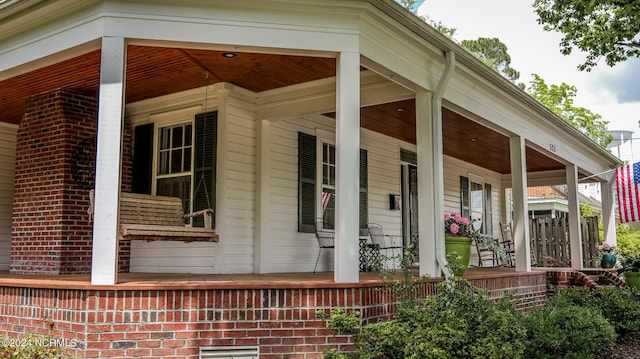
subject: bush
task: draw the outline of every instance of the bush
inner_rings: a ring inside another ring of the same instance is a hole
[[[640,256],[640,231],[634,231],[631,227],[624,225],[618,225],[616,228],[616,236],[617,246],[620,252],[624,256]]]
[[[567,287],[565,288],[559,288],[556,295],[547,299],[547,305],[557,307],[569,306],[574,305],[586,307],[596,310],[600,310],[602,314],[614,328],[615,332],[620,336],[624,336],[640,332],[640,303],[631,291],[618,288],[603,287],[591,290],[584,287]]]
[[[522,358],[524,353],[526,334],[521,315],[514,311],[509,305],[493,303],[487,300],[484,292],[470,286],[469,282],[459,279],[451,279],[439,285],[436,294],[414,304],[398,306],[395,319],[365,326],[355,337],[356,351],[353,357],[374,359],[417,358]],[[326,357],[340,358],[335,352]]]
[[[0,335],[0,358],[13,359],[59,359],[74,358],[67,349],[61,346],[62,340],[57,338],[45,335],[28,334],[20,339]]]
[[[560,358],[573,359],[594,358],[595,354],[601,349],[610,345],[615,341],[616,336],[613,326],[604,318],[600,312],[590,308],[573,305],[564,305],[558,306],[551,305],[535,311],[525,317],[525,322],[529,339],[526,351],[526,358],[539,359],[547,359]]]

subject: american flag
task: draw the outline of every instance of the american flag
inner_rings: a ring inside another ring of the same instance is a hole
[[[332,194],[327,192],[322,192],[322,203],[323,211],[326,212],[332,196]]]
[[[619,215],[621,223],[640,221],[640,162],[616,168],[615,172],[616,176],[616,189]]]

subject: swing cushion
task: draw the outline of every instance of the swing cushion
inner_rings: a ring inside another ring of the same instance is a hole
[[[156,196],[122,192],[120,196],[120,217],[119,240],[141,240],[150,241],[161,240],[190,242],[198,241],[216,242],[220,239],[211,227],[213,210],[207,209],[185,215],[181,199],[176,197]],[[201,215],[205,217],[205,227],[193,227],[185,226],[185,219]]]

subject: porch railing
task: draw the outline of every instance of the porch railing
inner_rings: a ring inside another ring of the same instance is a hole
[[[543,267],[570,267],[571,263],[570,246],[568,231],[568,218],[536,218],[529,220],[530,230],[530,238],[532,262],[532,266]],[[599,243],[598,226],[598,217],[581,218],[581,220],[583,266],[587,268],[599,266],[595,249],[595,245]]]

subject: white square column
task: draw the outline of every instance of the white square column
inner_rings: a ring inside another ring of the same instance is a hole
[[[335,229],[334,281],[341,283],[351,283],[359,281],[359,201],[360,121],[360,55],[356,52],[342,52],[337,60],[336,99],[336,180]]]
[[[577,166],[574,164],[568,164],[566,167],[566,180],[568,196],[569,233],[571,260],[571,268],[578,270],[583,268],[582,242],[581,233],[581,221],[578,194],[578,175]]]
[[[514,219],[513,226],[513,235],[515,250],[515,255],[516,271],[523,272],[527,272],[531,271],[530,245],[529,236],[527,190],[526,153],[526,148],[524,139],[519,136],[514,136],[509,138],[510,146],[510,156]]]
[[[443,194],[443,145],[441,133],[441,125],[437,128],[432,114],[432,94],[426,91],[416,92],[416,130],[418,185],[419,245],[419,276],[439,277],[441,272],[436,259],[438,255],[444,256],[444,253],[436,253],[436,243],[439,237],[444,237],[444,210],[441,204],[444,203]]]
[[[97,138],[96,169],[92,258],[91,281],[92,285],[112,285],[117,282],[118,262],[118,244],[119,198],[121,178],[121,163],[123,131],[123,118],[125,79],[126,44],[123,37],[103,37],[102,43]]]

